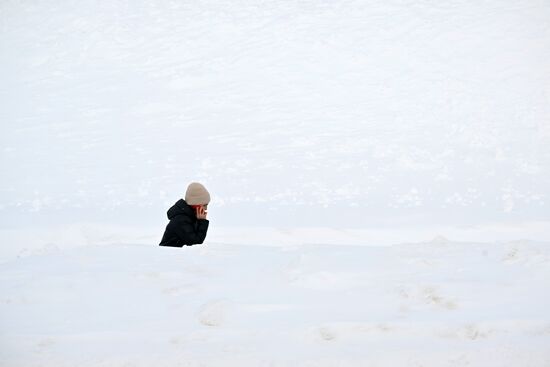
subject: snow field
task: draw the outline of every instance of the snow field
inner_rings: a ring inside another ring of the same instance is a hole
[[[0,302],[2,358],[9,366],[50,366],[59,365],[108,366],[157,364],[171,366],[256,366],[290,366],[295,364],[317,366],[390,366],[394,365],[455,366],[459,365],[544,366],[550,357],[546,347],[550,340],[548,284],[550,257],[549,244],[530,242],[492,243],[456,243],[441,239],[433,242],[380,247],[317,245],[277,247],[216,244],[179,249],[149,247],[138,245],[90,246],[25,257],[1,264],[3,298]]]
[[[549,272],[550,204],[550,3],[546,0],[506,0],[431,2],[341,0],[337,1],[101,0],[0,1],[0,365],[10,367],[136,367],[140,366],[247,367],[398,367],[548,367],[550,362]],[[182,196],[189,181],[202,181],[212,193],[210,230],[204,246],[173,250],[156,247],[166,223],[165,210]]]

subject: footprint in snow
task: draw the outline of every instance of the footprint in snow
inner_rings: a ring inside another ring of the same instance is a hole
[[[199,321],[202,325],[209,326],[221,326],[227,321],[227,317],[231,306],[230,302],[223,300],[215,300],[202,305],[198,313],[198,317]]]
[[[324,327],[319,329],[319,334],[322,340],[329,341],[335,340],[337,337],[337,335],[335,331],[329,328]]]

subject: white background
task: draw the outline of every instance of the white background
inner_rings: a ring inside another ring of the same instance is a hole
[[[550,207],[550,4],[546,1],[179,1],[57,1],[0,1],[0,365],[21,366],[544,366],[550,361],[550,288]],[[165,211],[182,196],[189,182],[201,181],[213,194],[209,209],[210,228],[205,245],[176,249],[157,247],[167,221]]]

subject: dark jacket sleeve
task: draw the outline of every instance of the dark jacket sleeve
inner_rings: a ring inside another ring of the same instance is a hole
[[[204,241],[207,234],[209,223],[208,219],[198,219],[196,223],[192,223],[184,222],[180,225],[175,227],[174,229],[181,242],[187,245],[202,244]]]

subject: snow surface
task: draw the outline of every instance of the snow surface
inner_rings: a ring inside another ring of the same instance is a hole
[[[0,366],[544,366],[550,366],[550,207],[550,4],[547,0],[427,1],[178,1],[6,0],[0,2],[0,340]],[[189,181],[202,181],[212,193],[211,226],[205,245],[181,249],[157,248],[166,223],[165,210],[182,196]]]
[[[385,247],[344,245],[259,246],[214,244],[178,249],[138,245],[89,246],[62,251],[54,248],[1,265],[1,358],[5,366],[395,366],[547,366],[550,359],[550,327],[548,287],[550,276],[550,248],[547,243],[521,242],[501,244],[462,243],[450,242],[441,237],[429,242]]]

